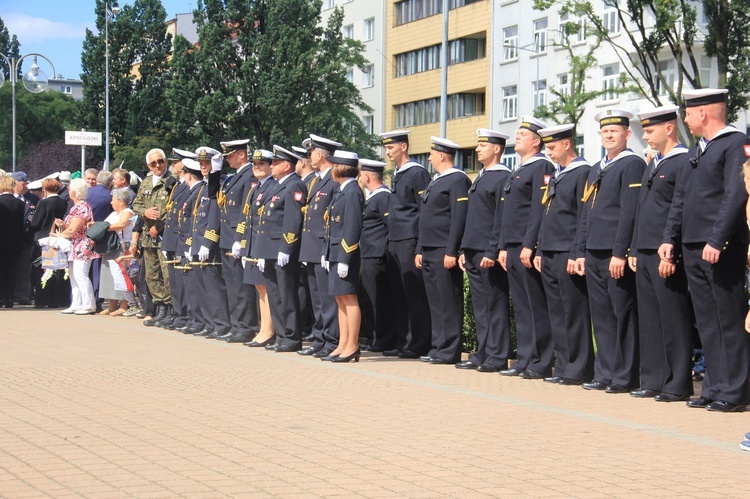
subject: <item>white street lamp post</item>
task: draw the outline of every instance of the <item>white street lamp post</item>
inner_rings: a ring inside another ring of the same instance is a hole
[[[40,57],[46,60],[52,68],[53,77],[56,74],[54,66],[50,60],[42,54],[34,53],[27,54],[16,59],[0,53],[0,56],[8,63],[10,70],[10,82],[12,90],[12,171],[16,172],[16,85],[18,78],[18,70],[21,66],[22,61],[27,57],[34,56],[34,61],[31,68],[22,78],[22,83],[27,90],[32,93],[40,93],[46,90],[49,81],[47,75],[41,70],[37,64],[37,58]],[[0,70],[0,87],[3,85],[5,80],[4,73]]]
[[[105,157],[104,170],[109,170],[110,156],[110,144],[109,121],[109,54],[108,31],[108,27],[110,20],[120,12],[120,7],[112,7],[111,9],[107,8],[105,16]]]

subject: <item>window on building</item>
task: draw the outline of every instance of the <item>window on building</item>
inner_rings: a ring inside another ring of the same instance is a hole
[[[558,74],[557,77],[557,89],[556,87],[557,92],[564,96],[569,96],[571,91],[570,86],[569,75],[566,73],[562,74]]]
[[[485,57],[486,38],[465,38],[463,39],[454,40],[449,42],[449,65],[476,60]]]
[[[394,106],[395,122],[396,128],[415,126],[439,122],[440,118],[440,98],[438,97],[398,105]],[[486,93],[464,93],[448,95],[448,119],[453,119],[484,114]]]
[[[700,73],[701,85],[705,88],[711,88],[711,76],[712,58],[701,54],[700,59]]]
[[[371,134],[373,134],[374,126],[374,120],[372,115],[366,115],[362,117],[363,124],[366,132],[366,133]]]
[[[612,64],[601,67],[601,80],[602,82],[601,89],[604,93],[601,97],[601,102],[605,102],[612,101],[617,99],[617,94],[613,91],[619,86],[619,64]]]
[[[323,10],[326,10],[331,9],[335,7],[335,0],[323,0]]]
[[[411,22],[442,13],[443,0],[404,0],[395,4],[396,26],[402,25]]]
[[[540,52],[545,52],[547,49],[547,34],[548,22],[547,18],[537,20],[533,22],[534,33],[534,37],[535,51]]]
[[[434,45],[429,47],[425,47],[414,51],[402,54],[395,55],[396,72],[395,77],[400,77],[440,68],[440,53],[441,45]]]
[[[350,25],[343,26],[342,29],[342,35],[344,39],[353,39],[354,37],[354,28],[353,24],[348,24]]]
[[[374,87],[374,65],[370,64],[365,67],[363,71],[362,83],[362,87],[365,88]]]
[[[618,0],[602,0],[602,20],[605,30],[610,34],[615,34],[620,32],[620,20],[618,14]]]
[[[666,60],[664,61],[659,61],[659,70],[665,81],[663,82],[657,78],[656,85],[658,94],[663,96],[668,94],[670,90],[675,89],[675,82],[677,75],[676,68],[676,64],[674,60]]]
[[[502,88],[503,96],[503,120],[513,119],[517,118],[517,110],[518,106],[517,99],[517,86],[510,86]]]
[[[449,95],[448,102],[448,119],[453,119],[470,116],[480,115],[484,114],[485,93],[479,93],[475,94],[471,93]]]
[[[346,74],[346,78],[349,83],[353,83],[354,82],[353,71],[352,69],[349,69]]]
[[[576,18],[571,16],[567,13],[561,15],[558,28],[559,38],[558,43],[564,45],[580,43],[586,40],[586,17]]]
[[[540,80],[533,83],[534,92],[533,99],[534,103],[533,105],[534,109],[547,103],[546,95],[547,93],[547,84],[546,80]]]
[[[503,61],[516,60],[518,57],[518,26],[511,26],[503,29]]]
[[[515,152],[514,145],[507,144],[503,151],[501,158],[501,162],[503,163],[512,169],[515,169],[518,165],[518,158]]]
[[[369,41],[374,39],[375,35],[375,18],[370,18],[363,21],[363,41]]]
[[[583,158],[585,153],[584,139],[584,135],[578,135],[576,138],[576,152],[577,156]]]
[[[476,153],[475,149],[471,148],[465,149],[459,149],[455,157],[455,166],[460,169],[466,171],[475,171],[480,170],[482,166],[478,162],[476,158]]]
[[[66,94],[72,94],[72,87],[70,86],[61,86],[60,92]]]

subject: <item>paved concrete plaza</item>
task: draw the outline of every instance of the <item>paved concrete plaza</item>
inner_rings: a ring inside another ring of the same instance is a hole
[[[142,326],[140,320],[97,316],[64,316],[58,312],[21,308],[0,312],[0,497],[269,497],[273,496],[454,497],[748,497],[750,454],[738,448],[742,435],[750,429],[750,415],[722,414],[687,408],[683,403],[669,404],[518,379],[366,354],[358,364],[334,365],[294,354],[278,354]]]

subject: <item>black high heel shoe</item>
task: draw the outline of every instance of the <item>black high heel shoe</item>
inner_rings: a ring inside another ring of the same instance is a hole
[[[350,355],[345,357],[341,356],[337,356],[336,358],[331,359],[331,362],[347,362],[347,363],[353,360],[355,361],[353,362],[359,362],[359,359],[361,355],[361,350],[357,349],[354,353]]]
[[[329,355],[321,357],[320,358],[321,361],[333,361],[339,357],[339,354],[329,354]]]
[[[244,343],[245,346],[252,347],[264,347],[268,345],[272,344],[275,339],[275,336],[271,336],[271,337],[263,341],[259,342],[254,340],[247,342]]]

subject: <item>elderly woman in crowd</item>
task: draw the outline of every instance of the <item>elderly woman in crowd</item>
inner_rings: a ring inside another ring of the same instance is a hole
[[[22,248],[22,235],[24,224],[24,216],[25,204],[14,197],[15,181],[8,175],[0,174],[0,299],[6,308],[13,308],[18,259]]]
[[[101,315],[122,316],[128,309],[128,301],[133,301],[133,293],[115,289],[114,281],[109,262],[117,259],[123,252],[123,244],[130,242],[132,235],[132,220],[134,213],[129,207],[132,196],[129,188],[113,189],[111,204],[114,211],[104,220],[110,224],[109,230],[117,233],[121,242],[120,247],[115,251],[102,255],[102,267],[99,294],[100,298],[109,299],[109,308],[102,310]]]
[[[47,178],[41,181],[42,189],[42,198],[38,204],[32,220],[30,228],[35,234],[35,241],[48,237],[54,229],[54,220],[63,218],[67,210],[67,201],[61,198],[58,194],[62,186],[58,180],[53,178]],[[36,300],[35,304],[37,308],[45,307],[54,308],[68,306],[70,298],[70,283],[64,279],[64,270],[59,270],[49,271],[43,288],[41,282],[36,282]]]
[[[72,301],[70,307],[61,312],[65,314],[89,315],[96,312],[96,306],[92,283],[88,274],[93,259],[100,256],[93,250],[94,242],[85,235],[89,222],[93,222],[93,215],[90,205],[85,201],[88,193],[88,185],[83,179],[72,179],[69,189],[70,198],[73,202],[73,206],[63,221],[55,218],[55,226],[63,230],[60,235],[71,241],[71,249],[68,255],[69,265],[69,274],[72,291]]]

